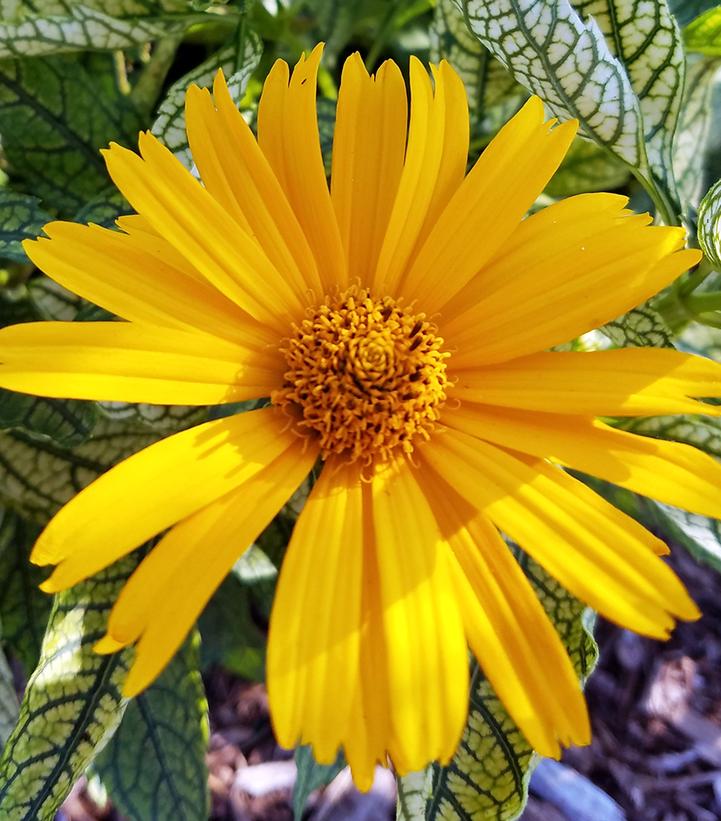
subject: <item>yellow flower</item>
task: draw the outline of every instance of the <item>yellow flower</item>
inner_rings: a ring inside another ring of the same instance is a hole
[[[695,619],[698,610],[660,555],[666,546],[563,470],[570,467],[700,514],[721,517],[721,467],[696,449],[614,430],[595,417],[721,412],[690,397],[721,396],[721,365],[671,350],[645,349],[550,353],[548,349],[614,318],[661,290],[699,259],[697,251],[683,250],[684,232],[629,213],[624,197],[607,194],[578,195],[523,218],[561,162],[577,126],[544,121],[542,102],[535,97],[502,129],[467,175],[468,113],[462,81],[445,62],[433,69],[434,84],[417,59],[410,64],[410,119],[402,73],[389,61],[370,78],[357,54],[345,63],[339,95],[330,190],[324,173],[314,106],[320,46],[292,72],[279,60],[267,79],[259,108],[257,141],[233,103],[220,73],[211,93],[192,86],[187,93],[187,130],[202,184],[148,133],[140,135],[140,156],[115,144],[104,152],[110,175],[137,213],[117,220],[121,231],[61,222],[46,225],[46,237],[25,244],[30,258],[56,281],[123,318],[122,322],[25,324],[2,330],[0,382],[6,388],[58,397],[209,406],[267,396],[269,406],[199,425],[154,444],[110,470],[60,510],[36,543],[33,561],[58,565],[43,588],[58,592],[93,574],[170,527],[128,582],[112,612],[100,653],[138,642],[125,693],[137,694],[159,674],[240,552],[255,539],[320,459],[322,469],[298,520],[282,568],[270,625],[267,678],[273,723],[281,745],[311,742],[320,761],[329,761],[342,744],[358,785],[368,788],[375,762],[391,761],[401,773],[452,757],[465,721],[468,691],[468,644],[526,738],[542,755],[559,755],[559,745],[589,741],[585,702],[563,645],[498,531],[507,533],[575,595],[609,618],[644,635],[666,638],[675,618]]]

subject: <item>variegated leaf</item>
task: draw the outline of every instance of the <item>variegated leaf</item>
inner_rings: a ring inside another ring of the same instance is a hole
[[[672,139],[681,98],[683,81],[683,54],[677,27],[663,0],[648,5],[625,0],[591,4],[600,14],[601,25],[593,16],[584,20],[568,0],[461,0],[471,29],[486,47],[506,65],[520,83],[541,97],[554,114],[562,119],[577,118],[584,133],[625,162],[642,179],[667,220],[675,220],[680,208],[672,178],[668,148]],[[612,46],[601,29],[609,24],[614,14]],[[647,109],[649,122],[645,124],[641,108]]]
[[[699,55],[688,55],[687,60],[687,85],[674,147],[674,171],[682,197],[693,210],[697,210],[707,185],[705,171],[713,114],[712,102],[714,94],[721,84],[721,58],[706,58]]]
[[[93,768],[100,776],[114,804],[128,821],[207,821],[209,802],[205,756],[208,737],[207,703],[198,666],[198,636],[195,632],[184,644],[169,665],[153,685],[130,702],[113,737],[94,762]]]
[[[721,179],[711,187],[704,197],[700,205],[698,215],[698,237],[699,243],[707,258],[717,270],[721,270]]]
[[[6,821],[50,821],[76,780],[111,736],[120,722],[127,703],[121,696],[120,689],[126,675],[131,650],[103,657],[94,653],[91,646],[103,635],[109,610],[137,560],[128,558],[88,581],[81,583],[56,597],[43,643],[40,661],[27,686],[17,722],[0,759],[0,816]]]
[[[41,206],[39,200],[35,197],[15,192],[4,188],[0,193],[0,258],[8,259],[17,262],[25,263],[29,262],[21,244],[23,240],[36,237],[40,232],[43,225],[51,219]]]
[[[248,80],[257,66],[262,53],[262,42],[251,31],[245,39],[242,56],[238,58],[235,46],[229,46],[216,53],[172,85],[165,99],[159,107],[152,131],[190,169],[193,164],[185,129],[185,94],[189,85],[196,84],[202,87],[211,87],[218,69],[222,69],[227,79],[230,91],[237,104],[242,99]]]
[[[679,27],[665,0],[574,0],[574,6],[581,16],[590,15],[599,25],[613,53],[622,61],[633,89],[639,101],[643,125],[643,136],[651,174],[660,192],[667,197],[674,210],[672,216],[677,217],[681,212],[673,171],[672,147],[683,97],[685,70],[685,56]]]
[[[483,142],[495,133],[516,111],[527,96],[527,92],[469,30],[463,15],[454,0],[438,0],[434,13],[433,26],[431,30],[431,59],[437,61],[443,58],[448,60],[464,81],[470,109],[472,138]]]
[[[0,59],[17,59],[83,50],[122,50],[163,37],[182,32],[195,22],[204,19],[202,15],[190,14],[155,18],[149,17],[115,18],[101,8],[94,8],[84,4],[72,4],[66,13],[43,15],[25,15],[17,22],[0,19]]]
[[[672,334],[661,315],[649,305],[645,304],[636,308],[619,318],[603,326],[601,330],[612,342],[616,347],[673,347]]]

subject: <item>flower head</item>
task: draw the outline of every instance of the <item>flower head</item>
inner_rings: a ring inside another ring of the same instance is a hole
[[[721,516],[721,467],[696,449],[615,430],[596,417],[720,412],[694,397],[721,396],[721,365],[671,350],[548,351],[552,347],[618,316],[663,288],[700,259],[696,251],[683,250],[684,232],[629,213],[624,197],[606,194],[580,195],[525,216],[562,160],[577,124],[548,122],[535,96],[499,133],[466,176],[469,114],[461,81],[446,62],[433,68],[433,81],[416,59],[410,65],[410,117],[402,73],[389,61],[370,77],[357,54],[346,60],[339,94],[330,186],[323,170],[315,107],[319,47],[292,71],[280,60],[268,76],[259,106],[257,141],[218,74],[212,92],[192,86],[187,95],[187,130],[202,184],[150,134],[140,135],[140,155],[114,144],[104,153],[110,175],[137,213],[117,220],[120,231],[56,221],[25,248],[33,261],[59,283],[123,318],[121,322],[25,324],[2,330],[1,386],[50,396],[206,406],[267,397],[264,408],[209,421],[152,445],[109,471],[63,507],[36,542],[34,562],[57,565],[44,588],[65,590],[167,529],[127,583],[112,612],[100,652],[138,643],[125,694],[139,693],[161,671],[240,552],[255,539],[318,462],[321,469],[295,527],[281,571],[270,624],[267,680],[273,722],[281,744],[312,743],[319,761],[330,761],[342,745],[359,786],[368,787],[375,763],[391,761],[401,773],[453,756],[467,712],[469,646],[529,742],[543,755],[558,755],[560,745],[589,740],[584,697],[562,644],[499,532],[508,534],[573,593],[615,622],[649,636],[666,637],[676,618],[694,619],[698,611],[671,569],[659,558],[666,546],[562,469],[567,466],[704,515]]]

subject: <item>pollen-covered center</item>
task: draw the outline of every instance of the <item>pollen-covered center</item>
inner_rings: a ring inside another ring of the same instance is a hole
[[[406,312],[390,296],[375,300],[366,289],[352,289],[334,299],[329,299],[298,325],[282,347],[287,363],[283,388],[273,393],[272,402],[280,406],[294,419],[298,432],[304,435],[317,435],[324,459],[334,454],[350,461],[360,460],[365,463],[386,458],[395,450],[411,453],[418,438],[427,439],[439,417],[447,393],[446,359],[450,355],[440,350],[443,343],[434,325],[426,320],[425,315]]]

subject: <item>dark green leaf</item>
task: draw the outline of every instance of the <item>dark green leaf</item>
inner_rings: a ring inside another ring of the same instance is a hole
[[[33,238],[40,234],[42,228],[51,218],[40,206],[40,201],[35,197],[3,189],[0,193],[0,257],[17,262],[29,262],[21,244],[24,239]]]
[[[20,659],[28,673],[34,669],[37,663],[52,601],[50,597],[39,590],[38,585],[48,574],[29,562],[30,550],[39,532],[39,528],[28,524],[12,511],[0,508],[0,637],[4,646]]]
[[[109,791],[111,799],[123,815],[132,821],[206,821],[208,814],[207,770],[205,756],[208,735],[207,706],[201,678],[197,668],[197,635],[187,641],[163,673],[151,687],[129,703],[120,725],[107,746],[95,761],[94,768]]]
[[[46,205],[69,217],[110,184],[99,150],[113,140],[130,145],[136,142],[140,121],[129,100],[117,89],[111,55],[91,54],[84,57],[64,56],[0,62],[0,133],[10,176],[18,181],[21,186],[39,196]]]
[[[606,336],[618,347],[641,347],[645,346],[660,347],[673,347],[671,332],[661,316],[652,308],[648,305],[643,305],[630,311],[618,319],[606,324],[601,329]]]
[[[295,760],[297,768],[297,776],[293,792],[293,799],[292,803],[295,821],[300,821],[307,801],[312,792],[330,783],[345,766],[345,760],[343,754],[339,753],[334,763],[330,765],[320,765],[314,759],[311,748],[307,746],[301,746],[295,750]]]

